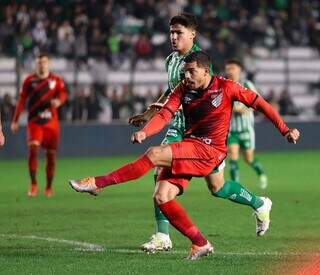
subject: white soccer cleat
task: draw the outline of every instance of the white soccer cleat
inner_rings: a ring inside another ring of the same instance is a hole
[[[154,253],[157,251],[167,251],[171,249],[172,249],[172,243],[169,235],[159,232],[155,233],[157,234],[152,235],[150,241],[147,242],[141,245],[141,249],[146,252],[150,253]]]
[[[264,190],[265,189],[267,188],[268,184],[268,179],[266,175],[265,174],[261,174],[259,177],[259,187]]]
[[[69,180],[69,184],[75,191],[80,192],[86,192],[92,195],[97,196],[100,190],[95,184],[95,178],[93,177],[86,177],[88,178],[84,178],[77,180]]]
[[[210,244],[209,240],[206,245],[200,247],[194,244],[191,247],[189,254],[187,258],[189,260],[197,260],[204,256],[207,256],[213,253],[214,251],[214,247]]]
[[[261,198],[264,202],[264,204],[254,212],[254,213],[256,220],[256,232],[257,236],[263,236],[269,228],[270,222],[270,214],[272,206],[272,202],[269,198],[265,197],[261,197]]]

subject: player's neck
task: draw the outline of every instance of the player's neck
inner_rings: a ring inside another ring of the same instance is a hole
[[[43,79],[47,78],[49,76],[50,72],[40,73],[41,72],[36,72],[36,74],[38,78]]]
[[[190,52],[193,46],[193,45],[194,44],[190,45],[184,49],[180,51],[178,51],[178,54],[182,56],[182,55],[186,55],[189,51]]]
[[[213,76],[211,76],[209,75],[206,79],[203,85],[201,85],[203,86],[199,88],[202,90],[205,90],[211,86],[213,80]]]

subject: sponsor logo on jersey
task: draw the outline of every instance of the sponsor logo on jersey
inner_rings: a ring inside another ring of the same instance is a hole
[[[211,102],[213,106],[217,108],[218,107],[219,107],[221,103],[223,98],[223,94],[221,93],[217,95],[211,95],[211,98],[213,98]]]
[[[54,89],[56,85],[56,80],[49,80],[49,87],[50,89]]]
[[[190,104],[190,103],[192,100],[190,97],[186,96],[183,98],[183,103],[186,104]]]

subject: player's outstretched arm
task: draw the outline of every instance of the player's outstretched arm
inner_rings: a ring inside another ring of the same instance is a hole
[[[129,119],[128,123],[136,127],[140,127],[142,126],[150,120],[161,108],[166,101],[167,100],[167,96],[164,94],[162,94],[157,101],[153,103],[148,107],[146,111],[141,114],[135,115],[129,118]]]
[[[288,142],[292,143],[296,143],[300,136],[300,132],[296,129],[290,129],[286,124],[278,112],[266,101],[260,96],[253,91],[242,86],[236,83],[230,83],[227,84],[231,91],[233,99],[241,102],[248,106],[253,108],[261,112],[272,122],[282,135],[286,138]]]
[[[1,115],[0,116],[0,146],[3,146],[5,142],[5,138],[2,130]]]

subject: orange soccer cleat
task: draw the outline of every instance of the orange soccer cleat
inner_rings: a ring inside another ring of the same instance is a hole
[[[194,244],[191,247],[189,254],[187,258],[189,260],[197,260],[201,257],[211,255],[209,254],[213,253],[214,249],[210,242],[207,242],[207,244],[203,246],[200,247]]]
[[[48,197],[46,198],[51,198],[54,194],[52,188],[46,188],[44,192],[44,196]]]
[[[35,197],[37,195],[38,189],[36,184],[30,184],[29,189],[27,195],[30,197]]]
[[[77,180],[69,180],[69,184],[75,191],[80,192],[86,192],[92,195],[97,196],[100,189],[96,186],[94,177],[86,177],[88,178],[84,178]]]

